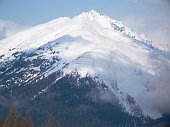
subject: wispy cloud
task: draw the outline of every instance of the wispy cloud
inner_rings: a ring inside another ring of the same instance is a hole
[[[152,90],[148,91],[148,92],[145,97],[144,95],[143,97],[143,95],[141,96],[141,100],[144,100],[145,105],[148,105],[145,107],[150,108],[156,110],[157,112],[164,113],[169,113],[170,115],[170,91],[169,93],[170,87],[170,78],[169,74],[170,68],[168,67],[163,67],[164,69],[165,70],[161,72],[159,77],[156,79],[155,80],[155,81],[150,84],[149,84],[152,88]]]
[[[147,38],[155,43],[164,47],[166,47],[170,50],[170,24],[169,26],[170,20],[170,0],[128,0],[135,3],[133,4],[140,4],[143,8],[148,9],[147,7],[152,7],[152,12],[147,11],[147,13],[146,14],[145,10],[141,10],[141,14],[132,14],[123,19],[123,23],[127,26],[131,28],[135,31],[139,33],[139,34],[144,33],[146,37]],[[155,80],[155,81],[150,84],[149,85],[154,88],[154,89],[148,92],[146,96],[141,95],[141,102],[143,98],[145,105],[146,103],[146,109],[148,108],[153,109],[158,112],[165,113],[169,113],[170,115],[170,91],[169,93],[170,87],[170,76],[169,74],[170,70],[170,66],[159,66],[160,70],[159,75]]]
[[[164,29],[167,27],[159,27],[152,32],[148,33],[148,35],[147,35],[149,39],[155,41],[153,42],[157,42],[160,46],[164,46],[168,48],[170,51],[170,39],[169,34],[170,36],[170,30],[169,32],[170,28],[170,26],[168,29]]]
[[[143,29],[145,26],[145,19],[140,17],[141,16],[134,15],[130,15],[126,17],[123,21],[124,24],[133,30],[137,32],[140,32],[142,28]]]
[[[1,20],[0,18],[0,40],[13,35],[16,33],[25,29],[29,27],[27,26],[20,25],[14,22],[6,20]]]
[[[139,4],[145,9],[141,9],[141,14],[133,14],[128,16],[123,20],[124,24],[140,34],[140,33],[144,33],[147,38],[157,44],[161,46],[166,47],[170,50],[170,24],[169,26],[170,18],[170,12],[169,14],[170,8],[170,0],[128,0],[138,5]],[[146,11],[144,10],[150,9],[151,5],[152,7],[151,11]]]

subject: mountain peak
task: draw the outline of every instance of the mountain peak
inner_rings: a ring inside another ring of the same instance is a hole
[[[83,12],[86,13],[94,15],[100,15],[100,13],[94,10],[92,10],[88,12]]]
[[[93,24],[94,23],[99,25],[103,27],[103,28],[112,29],[113,29],[112,24],[118,21],[112,19],[104,14],[96,12],[97,11],[92,10],[88,12],[84,12],[74,18],[77,19],[86,23],[89,22]]]
[[[133,109],[141,109],[136,107],[137,103],[144,113],[153,117],[158,117],[160,114],[156,109],[146,110],[145,100],[147,97],[143,99],[143,103],[141,100],[141,96],[146,95],[155,88],[155,79],[160,79],[159,75],[163,73],[165,67],[169,68],[169,60],[162,53],[168,53],[158,50],[142,41],[136,34],[131,31],[120,22],[112,19],[104,14],[101,14],[93,10],[90,11],[83,13],[71,19],[69,18],[60,18],[50,22],[36,26],[32,28],[17,34],[9,38],[0,41],[0,85],[0,92],[14,90],[10,88],[17,86],[29,86],[36,83],[36,89],[39,84],[44,83],[45,79],[49,79],[52,83],[46,83],[35,92],[34,92],[32,97],[34,98],[41,95],[47,91],[58,81],[66,75],[71,74],[76,70],[81,77],[85,77],[89,76],[97,82],[105,83],[102,89],[105,95],[101,97],[106,98],[107,102],[109,97],[113,101],[108,95],[115,96],[114,100],[118,99],[123,108],[128,112],[133,114],[137,111]],[[105,94],[105,89],[108,89],[108,93]],[[78,84],[78,86],[80,81],[76,80]]]
[[[90,10],[92,11],[84,12],[81,14],[79,15],[88,15],[99,16],[100,14],[100,13],[94,10]]]
[[[99,13],[94,10],[92,10],[90,11],[81,13],[79,16],[76,17],[83,18],[81,17],[86,18],[88,18],[92,20],[98,18],[96,17],[100,17],[104,16],[105,18],[104,14]]]

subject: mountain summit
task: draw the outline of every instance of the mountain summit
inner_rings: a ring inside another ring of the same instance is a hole
[[[114,105],[121,105],[122,110],[137,117],[145,116],[149,116],[152,118],[156,118],[161,116],[161,112],[154,108],[150,108],[147,104],[149,94],[156,89],[154,83],[159,79],[162,72],[167,69],[164,67],[169,67],[169,53],[156,47],[149,41],[142,38],[118,21],[114,20],[103,14],[98,13],[92,10],[92,11],[83,13],[78,16],[72,17],[74,18],[63,17],[56,19],[44,24],[39,25],[18,33],[13,36],[0,41],[0,89],[1,95],[5,96],[13,94],[17,96],[17,97],[26,98],[30,101],[34,101],[43,96],[50,94],[50,90],[66,77],[72,76],[76,78],[74,81],[75,86],[80,87],[90,84],[90,81],[93,81],[93,85],[97,88],[98,93],[94,89],[89,92],[88,96],[92,96],[93,99],[97,98],[97,100]],[[63,91],[67,91],[67,87],[62,89]],[[90,80],[85,80],[84,78],[92,79]]]

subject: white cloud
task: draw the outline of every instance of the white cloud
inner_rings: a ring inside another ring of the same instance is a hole
[[[0,18],[0,40],[13,35],[16,33],[25,29],[29,27],[27,26],[23,26],[11,21],[5,20],[1,20]]]
[[[168,16],[164,15],[148,15],[144,16],[138,15],[131,15],[127,17],[123,20],[123,22],[124,24],[129,27],[133,30],[139,34],[144,33],[145,37],[157,44],[163,47],[167,47],[170,51],[170,24],[169,26],[170,18]]]
[[[145,23],[144,18],[142,18],[139,16],[131,15],[127,17],[123,20],[123,23],[134,31],[140,33],[141,32],[141,28],[142,29],[145,27],[144,24]]]
[[[169,72],[170,70],[169,66],[167,67],[162,67],[163,71],[161,72],[160,73],[160,77],[158,77],[152,84],[148,84],[153,87],[153,89],[149,91],[148,92],[145,97],[143,96],[141,96],[142,101],[143,99],[146,101],[144,101],[147,106],[147,108],[155,109],[155,110],[160,112],[161,113],[170,113],[170,91],[169,93],[170,87],[170,77]]]
[[[169,32],[170,28],[169,30],[167,30],[164,28],[160,28],[162,27],[158,28],[149,34],[148,33],[148,38],[154,41],[154,42],[158,42],[156,43],[162,46],[167,46],[167,47],[170,51],[170,35],[169,37],[170,33],[170,30]]]
[[[139,34],[144,33],[146,37],[147,38],[157,44],[161,46],[166,47],[170,50],[170,24],[169,26],[170,20],[170,12],[169,14],[170,8],[170,0],[129,0],[127,1],[131,2],[140,8],[140,13],[135,13],[131,15],[129,15],[123,19],[123,23]]]
[[[170,0],[138,0],[140,1],[134,0],[128,0],[133,2],[136,4],[141,4],[144,9],[148,9],[147,11],[142,9],[140,14],[135,14],[127,16],[123,21],[123,23],[127,26],[131,28],[138,33],[144,33],[146,38],[163,47],[167,47],[170,52],[170,24],[169,26],[170,20],[170,12],[169,14],[170,8]],[[154,80],[156,81],[151,84],[150,85],[154,87],[154,91],[149,91],[146,97],[140,98],[145,100],[146,108],[150,108],[162,113],[170,113],[170,91],[169,93],[170,87],[170,76],[169,74],[170,70],[169,66],[160,66],[161,70],[159,79],[158,78]],[[152,6],[152,9],[147,8]]]

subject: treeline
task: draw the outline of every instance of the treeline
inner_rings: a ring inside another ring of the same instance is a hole
[[[4,118],[0,117],[0,127],[33,127],[32,118],[30,117],[25,117],[20,114],[19,113],[15,108],[12,108],[9,112],[6,118]],[[58,127],[60,126],[56,126],[56,125],[53,118],[51,117],[53,116],[49,116],[46,122],[42,127]]]

